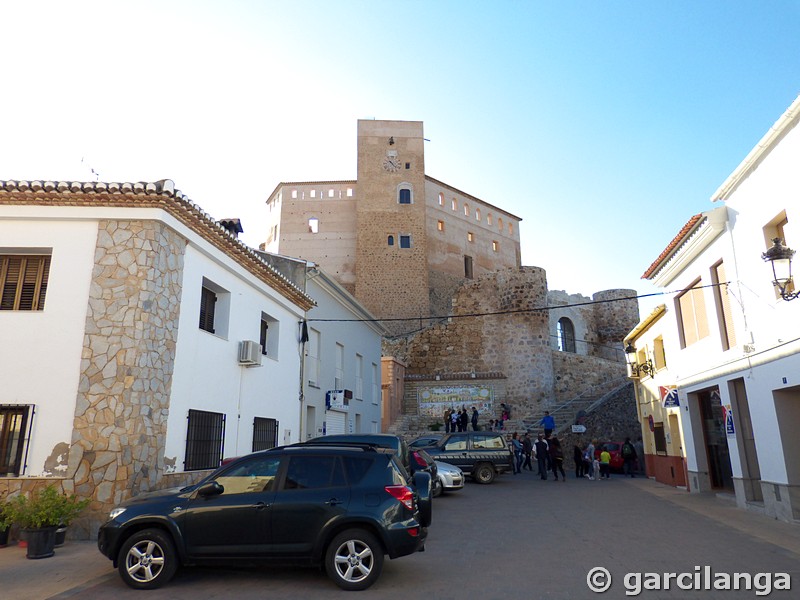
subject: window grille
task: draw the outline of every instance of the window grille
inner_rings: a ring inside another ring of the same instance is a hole
[[[278,420],[269,418],[255,417],[253,425],[253,441],[252,450],[253,452],[270,449],[277,446],[278,432]]]
[[[23,454],[26,438],[29,433],[29,425],[32,407],[28,405],[0,405],[0,474],[18,476],[23,472]]]
[[[189,410],[187,428],[187,439],[184,466],[185,471],[217,468],[220,464],[223,454],[224,446],[225,414],[194,410]]]

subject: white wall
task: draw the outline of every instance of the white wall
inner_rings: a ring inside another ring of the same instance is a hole
[[[274,418],[279,421],[278,444],[282,443],[288,430],[290,443],[298,441],[300,416],[299,390],[300,383],[299,324],[303,315],[297,308],[278,295],[270,288],[244,273],[242,269],[196,240],[187,246],[184,265],[183,291],[165,455],[167,461],[174,460],[176,471],[183,471],[188,411],[192,409],[224,413],[226,417],[224,453],[227,458],[252,452],[252,426],[254,417]],[[204,276],[230,293],[229,324],[227,334],[212,334],[199,328],[200,293]],[[278,331],[271,328],[268,335],[279,335],[278,355],[262,356],[262,367],[241,367],[237,359],[240,340],[259,341],[261,313],[266,313],[279,322]]]
[[[91,219],[62,220],[42,218],[42,210],[29,207],[4,207],[0,219],[0,252],[30,248],[53,248],[44,311],[0,311],[0,404],[35,404],[35,414],[24,476],[59,475],[45,472],[44,465],[57,443],[71,443],[90,281],[93,267],[98,222]]]
[[[320,332],[320,371],[319,386],[313,387],[306,382],[305,393],[305,403],[314,407],[316,423],[304,423],[303,438],[314,437],[325,419],[325,392],[334,389],[336,362],[335,351],[337,343],[344,345],[344,388],[355,391],[356,354],[363,356],[363,400],[358,400],[355,396],[350,401],[347,417],[347,427],[352,422],[355,434],[372,432],[371,423],[376,422],[380,431],[381,415],[380,379],[381,375],[381,336],[373,324],[352,320],[366,318],[363,313],[352,308],[353,299],[350,295],[342,296],[340,291],[325,282],[322,276],[310,278],[306,291],[318,304],[308,312],[309,326]],[[345,322],[319,322],[313,319],[339,319]],[[356,414],[360,414],[361,431],[356,431]],[[373,379],[373,364],[377,365]],[[373,398],[373,389],[378,390]]]

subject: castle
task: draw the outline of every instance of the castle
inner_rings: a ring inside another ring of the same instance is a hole
[[[425,174],[423,122],[360,120],[357,127],[357,180],[288,182],[278,184],[267,200],[269,211],[268,234],[262,250],[310,260],[331,274],[394,334],[384,342],[383,388],[386,426],[403,414],[409,428],[424,427],[446,405],[481,404],[482,413],[495,414],[501,400],[516,408],[517,415],[533,417],[546,407],[550,408],[626,377],[621,340],[638,322],[638,304],[634,290],[607,290],[591,298],[548,290],[544,269],[521,266],[520,217]]]

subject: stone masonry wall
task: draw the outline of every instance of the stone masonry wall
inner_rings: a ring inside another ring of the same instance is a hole
[[[130,496],[156,488],[164,471],[163,458],[180,307],[185,239],[156,221],[100,221],[94,267],[89,296],[81,371],[67,475],[73,478],[75,494],[93,499],[83,524],[92,536],[109,508]]]

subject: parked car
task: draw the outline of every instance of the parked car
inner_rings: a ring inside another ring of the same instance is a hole
[[[434,461],[436,462],[438,478],[441,488],[441,493],[462,490],[465,483],[465,477],[461,469],[451,464],[438,461]]]
[[[595,452],[595,456],[598,461],[600,459],[600,455],[603,449],[607,450],[611,456],[610,463],[610,469],[616,471],[622,471],[624,466],[624,460],[621,451],[623,442],[600,442],[596,445]]]
[[[179,566],[206,564],[250,564],[263,561],[324,566],[330,578],[345,590],[365,590],[379,578],[385,555],[393,559],[423,550],[431,518],[430,475],[422,470],[414,475],[415,487],[391,450],[363,446],[297,445],[259,452],[233,460],[193,486],[147,494],[132,499],[113,509],[98,533],[98,549],[115,563],[124,582],[134,589],[152,589],[169,582]]]
[[[398,436],[390,434],[363,434],[335,434],[313,438],[301,444],[364,444],[392,450],[411,475],[420,470],[429,472],[434,488],[438,482],[435,461],[427,454],[423,456],[410,451],[409,447],[403,439]]]
[[[507,444],[504,436],[501,432],[481,431],[471,431],[446,434],[437,445],[425,448],[426,452],[436,460],[449,463],[460,468],[478,483],[487,484],[492,482],[497,474],[513,471],[511,451]]]
[[[438,434],[434,435],[428,435],[419,437],[414,440],[408,444],[410,448],[423,448],[436,445],[442,440],[443,434]]]

